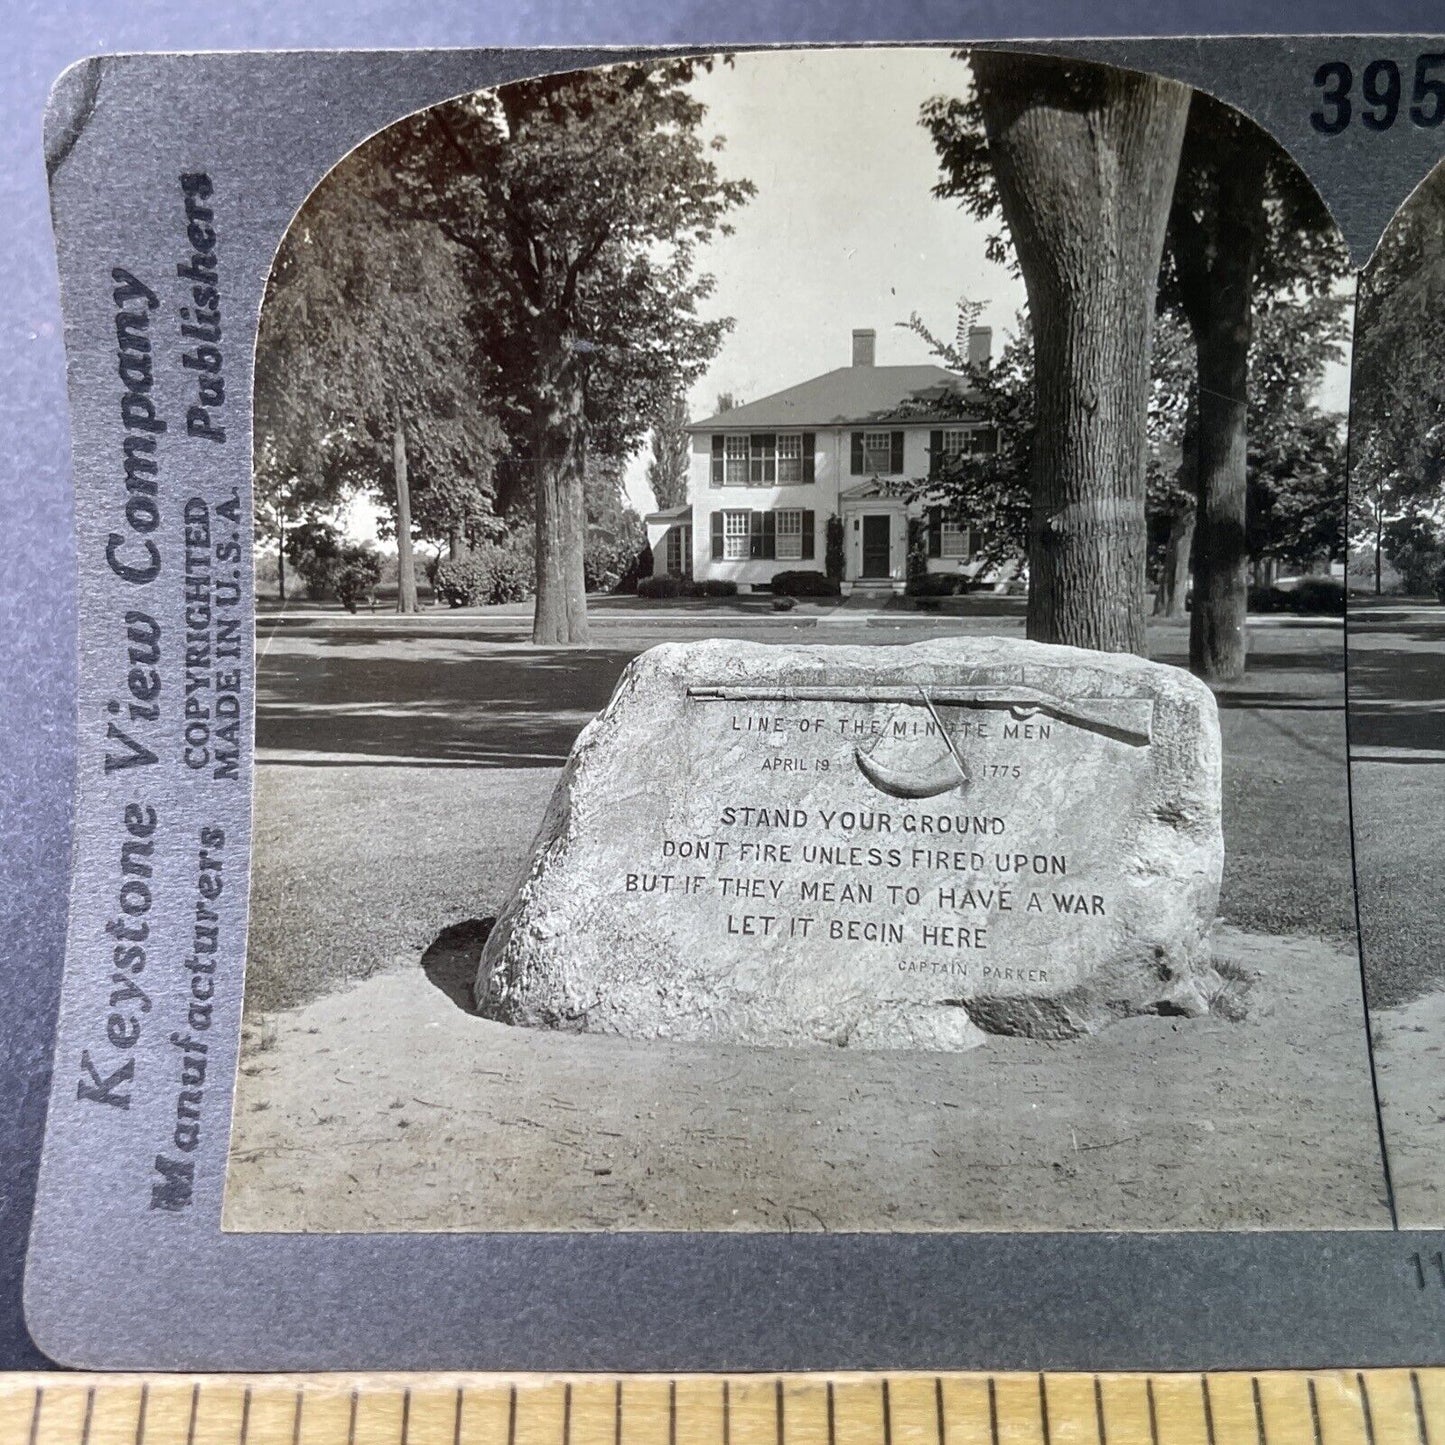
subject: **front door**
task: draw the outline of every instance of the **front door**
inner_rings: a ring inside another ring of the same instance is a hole
[[[889,578],[891,569],[891,518],[888,514],[863,515],[862,522],[862,565],[861,576],[866,579]]]

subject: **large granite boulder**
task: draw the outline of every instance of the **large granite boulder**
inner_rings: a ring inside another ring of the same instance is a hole
[[[887,1048],[964,1049],[991,1032],[1067,1038],[1131,1013],[1204,1013],[1217,980],[1208,953],[1223,866],[1219,728],[1213,695],[1187,672],[1134,657],[972,636],[901,646],[766,645],[727,639],[657,646],[632,661],[607,707],[578,737],[515,890],[486,942],[475,989],[480,1012],[514,1024],[673,1039]]]

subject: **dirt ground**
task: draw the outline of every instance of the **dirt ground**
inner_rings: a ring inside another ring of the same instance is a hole
[[[999,1038],[967,1054],[862,1053],[646,1043],[515,1029],[469,1016],[453,998],[476,951],[465,943],[449,961],[379,973],[348,990],[253,1023],[238,1088],[224,1226],[234,1230],[316,1231],[588,1229],[830,1231],[945,1229],[1284,1229],[1388,1226],[1353,953],[1314,939],[1270,940],[1224,928],[1216,951],[1257,974],[1247,1020],[1136,1018],[1067,1045]]]
[[[1445,1216],[1445,992],[1432,992],[1401,1006],[1373,1013],[1373,1023],[1382,1111],[1400,1227],[1438,1230]]]

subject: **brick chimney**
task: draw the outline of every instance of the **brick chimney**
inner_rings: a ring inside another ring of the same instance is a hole
[[[871,367],[875,365],[876,334],[875,329],[855,329],[852,333],[852,367]]]
[[[970,366],[985,367],[989,365],[991,357],[992,328],[984,326],[973,326],[969,328],[967,343],[967,360]]]

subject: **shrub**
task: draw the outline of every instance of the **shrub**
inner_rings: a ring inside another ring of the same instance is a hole
[[[478,605],[482,591],[482,572],[475,553],[465,553],[459,557],[439,560],[432,574],[432,582],[436,597],[451,607]]]
[[[1291,587],[1275,586],[1253,587],[1249,590],[1248,609],[1257,613],[1275,613],[1286,612],[1298,615],[1344,615],[1346,592],[1344,584],[1333,577],[1304,577]]]
[[[845,530],[842,518],[835,513],[829,516],[826,525],[825,550],[825,565],[826,575],[837,583],[842,581],[845,570]]]
[[[910,591],[915,580],[928,574],[928,525],[924,518],[910,517],[907,522],[906,582]]]
[[[309,522],[288,530],[285,540],[286,558],[303,581],[307,595],[312,600],[321,600],[334,594],[337,574],[344,560],[341,535],[337,528],[326,522]]]
[[[774,612],[785,612],[793,610],[797,604],[795,598],[791,596],[782,595],[773,597],[771,607]]]
[[[530,536],[514,534],[501,543],[483,542],[455,560],[443,559],[435,568],[434,585],[438,598],[452,607],[493,605],[524,600],[534,592],[535,565],[530,553]]]
[[[772,580],[772,590],[775,596],[800,597],[838,597],[841,593],[840,583],[818,570],[792,570],[776,573]]]
[[[651,546],[644,541],[640,550],[636,553],[628,567],[616,584],[614,590],[619,593],[635,594],[641,581],[653,574],[654,558]]]
[[[723,579],[690,580],[667,576],[642,577],[637,586],[637,592],[640,597],[656,599],[672,598],[731,597],[737,595],[737,585],[734,581]]]
[[[908,578],[906,589],[908,595],[921,598],[939,598],[958,594],[969,590],[969,580],[959,573],[940,572],[938,573],[925,573]]]
[[[1262,585],[1249,587],[1247,604],[1249,612],[1270,613],[1285,610],[1287,595],[1283,589],[1270,585]]]
[[[337,597],[348,612],[355,614],[361,601],[374,601],[374,594],[382,573],[381,558],[369,545],[348,544],[341,549],[341,558],[334,575],[334,583]]]
[[[647,542],[645,525],[640,516],[629,508],[620,512],[612,526],[590,525],[584,546],[584,570],[586,591],[623,591],[623,583],[629,581],[633,584],[651,568],[651,557]],[[642,568],[641,561],[644,551],[648,556],[647,568]]]
[[[1344,616],[1346,608],[1346,590],[1343,582],[1332,577],[1305,577],[1290,592],[1293,604],[1291,610],[1303,614]]]
[[[1445,602],[1445,563],[1442,563],[1435,573],[1432,582],[1434,592],[1438,601]]]

